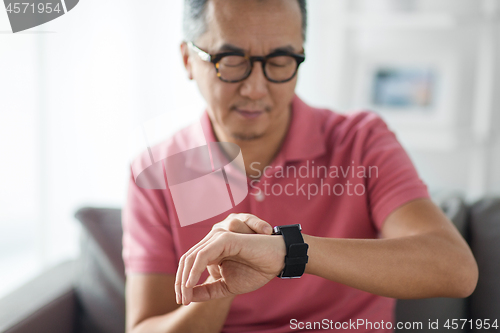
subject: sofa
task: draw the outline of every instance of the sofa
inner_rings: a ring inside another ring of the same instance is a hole
[[[11,333],[123,333],[125,329],[125,277],[121,251],[122,226],[121,226],[121,209],[85,207],[77,211],[75,215],[83,227],[80,240],[81,252],[79,258],[61,263],[38,276],[0,300],[0,332]],[[459,197],[449,197],[440,200],[438,204],[470,244],[479,265],[479,281],[475,291],[468,299],[437,298],[417,300],[398,300],[396,310],[396,321],[407,322],[423,322],[423,328],[417,332],[440,332],[447,319],[500,319],[500,198],[483,199],[469,206]],[[428,323],[439,320],[440,330],[428,329]],[[460,328],[452,332],[483,332],[479,329]]]

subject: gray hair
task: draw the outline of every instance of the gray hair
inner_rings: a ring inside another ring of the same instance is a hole
[[[209,0],[184,0],[183,29],[184,37],[186,41],[194,41],[201,35],[206,32],[206,24],[205,15],[206,5]],[[302,20],[302,36],[305,42],[307,22],[307,17],[306,0],[297,0],[300,8]]]

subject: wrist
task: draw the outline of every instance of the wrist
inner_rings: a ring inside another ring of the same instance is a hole
[[[305,269],[305,274],[313,274],[312,270],[314,263],[314,255],[315,257],[314,251],[315,247],[314,242],[316,237],[309,235],[306,234],[302,234],[305,243],[307,243],[309,247],[308,250],[308,255],[309,259]]]

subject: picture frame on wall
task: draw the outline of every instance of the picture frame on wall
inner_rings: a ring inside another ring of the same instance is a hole
[[[409,146],[428,149],[426,148],[450,149],[457,145],[459,116],[458,108],[460,89],[458,82],[460,82],[459,59],[454,54],[442,52],[424,54],[416,52],[397,50],[389,50],[384,47],[384,50],[360,53],[356,56],[354,78],[354,89],[352,93],[352,104],[355,109],[368,109],[380,114],[390,127],[395,129],[401,140]],[[423,140],[421,133],[427,133]],[[436,142],[440,143],[440,147],[436,147]]]
[[[453,123],[456,114],[455,109],[459,93],[458,83],[459,79],[459,62],[453,54],[429,54],[417,56],[410,52],[406,53],[385,50],[380,52],[364,53],[356,57],[354,79],[354,89],[352,97],[352,103],[355,108],[368,108],[381,114],[393,121],[439,125]]]
[[[438,90],[439,72],[431,66],[391,66],[381,66],[373,70],[371,81],[371,103],[378,108],[390,109],[395,111],[406,112],[417,109],[420,110],[431,110],[438,94]]]

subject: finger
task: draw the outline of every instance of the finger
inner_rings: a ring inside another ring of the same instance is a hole
[[[191,255],[185,257],[182,273],[181,282],[182,304],[187,305],[190,303],[186,300],[190,298],[192,292],[192,288],[190,291],[190,289],[186,287],[186,281],[188,277],[189,273],[189,270],[192,265],[193,260]],[[196,251],[192,253],[196,254]]]
[[[244,233],[251,234],[257,232],[253,230],[245,223],[249,218],[248,214],[232,214],[221,224],[226,226],[228,231],[239,233]]]
[[[195,286],[193,285],[188,285],[187,283],[190,273],[195,262],[200,252],[204,250],[207,247],[214,243],[216,239],[220,237],[221,233],[218,233],[213,235],[210,239],[204,243],[197,246],[196,250],[190,252],[185,258],[184,263],[181,282],[183,287],[187,288]],[[204,267],[208,267],[208,263],[207,265]]]
[[[220,279],[219,280],[212,282],[193,287],[193,291],[192,302],[202,302],[226,297],[230,295],[228,288],[224,280]]]
[[[184,264],[184,257],[183,255],[179,261],[179,263],[178,268],[176,274],[176,278],[174,286],[175,287],[176,299],[177,304],[181,304],[182,302],[181,283],[182,285],[182,275]]]
[[[200,273],[195,280],[191,280],[191,284],[188,283],[191,272],[196,260],[200,255],[204,251],[208,248],[212,247],[222,235],[227,234],[227,230],[223,233],[219,232],[214,233],[210,238],[202,244],[199,244],[194,251],[192,251],[187,255],[185,256],[183,268],[181,285],[182,299],[182,303],[185,305],[189,304],[192,297],[192,289],[198,282],[202,274],[206,267],[208,267],[208,261],[203,267],[199,263],[197,267],[202,267]]]
[[[261,219],[253,215],[249,214],[239,213],[241,214],[230,214],[223,222],[226,226],[227,230],[238,233],[245,233],[249,234],[251,233],[268,234],[272,234],[272,226],[268,223]]]
[[[187,282],[190,272],[198,253],[205,247],[209,244],[212,239],[217,237],[218,233],[211,233],[210,237],[206,237],[205,241],[201,242],[194,246],[187,252],[184,255],[181,277],[180,279],[181,283],[180,287],[182,296],[181,297],[181,302],[185,305],[189,304],[189,300],[192,294],[192,286],[187,286]]]
[[[183,303],[182,299],[183,293],[183,274],[185,265],[185,261],[188,256],[195,251],[202,247],[214,234],[214,232],[211,232],[205,236],[202,240],[191,248],[181,257],[176,274],[175,288],[176,296],[176,300],[179,305]]]
[[[273,229],[271,225],[265,221],[253,215],[247,215],[250,217],[245,220],[245,224],[251,229],[257,233],[270,235],[271,234]]]
[[[196,244],[195,246],[190,249],[183,255],[180,258],[176,274],[176,278],[174,286],[176,295],[176,300],[177,304],[181,304],[182,302],[182,280],[183,282],[182,276],[184,271],[185,261],[186,257],[192,252],[193,252],[195,248],[199,246],[199,244]]]
[[[231,233],[226,233],[220,235],[215,239],[207,244],[206,246],[198,251],[194,257],[193,253],[194,261],[188,262],[192,267],[185,266],[184,271],[189,273],[188,277],[185,283],[186,287],[190,288],[194,287],[199,280],[202,274],[205,269],[209,264],[218,263],[224,258],[224,249],[229,245]],[[226,255],[227,256],[231,255],[228,252]]]

